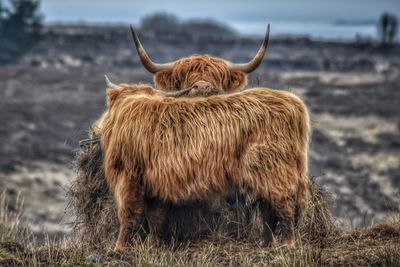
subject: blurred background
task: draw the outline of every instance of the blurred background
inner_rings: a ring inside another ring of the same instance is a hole
[[[250,35],[261,35],[265,30],[267,21],[274,25],[274,35],[306,35],[317,38],[334,39],[375,38],[377,37],[376,24],[379,16],[388,10],[396,16],[400,16],[400,4],[395,0],[380,1],[376,0],[358,0],[352,1],[340,0],[332,2],[323,2],[316,0],[297,1],[285,0],[277,2],[257,0],[249,2],[241,1],[213,1],[189,2],[182,0],[176,0],[167,2],[152,0],[138,4],[137,1],[120,0],[111,2],[106,0],[96,1],[96,6],[90,1],[80,1],[44,0],[41,9],[46,16],[45,23],[74,23],[78,22],[95,23],[139,23],[142,18],[151,13],[166,12],[185,20],[200,19],[213,19],[231,26],[241,34]]]
[[[332,193],[331,208],[339,223],[351,228],[378,223],[399,210],[400,166],[400,53],[398,23],[400,16],[400,4],[398,0],[319,1],[315,0],[281,1],[176,1],[78,0],[0,0],[0,190],[15,210],[21,208],[16,203],[17,197],[25,199],[24,206],[26,220],[38,236],[46,234],[56,237],[69,232],[69,222],[74,219],[64,215],[66,189],[75,176],[72,163],[80,140],[86,138],[89,127],[101,114],[105,105],[105,73],[115,83],[152,83],[152,75],[142,67],[130,38],[128,25],[133,24],[151,58],[157,62],[169,61],[194,54],[210,54],[235,62],[245,62],[253,57],[260,45],[268,23],[271,23],[271,41],[264,61],[258,69],[250,75],[248,87],[261,86],[290,91],[299,96],[306,102],[311,112],[313,135],[310,154],[310,175]]]

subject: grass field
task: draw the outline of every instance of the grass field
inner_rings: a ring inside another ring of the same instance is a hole
[[[158,247],[150,247],[146,241],[133,241],[129,249],[121,253],[112,252],[110,239],[104,236],[105,240],[104,245],[99,246],[92,243],[84,236],[78,233],[63,240],[53,241],[47,238],[44,244],[38,245],[33,234],[23,224],[23,214],[15,212],[9,208],[4,193],[1,198],[0,221],[0,266],[98,266],[102,265],[121,266],[269,266],[400,266],[400,216],[388,217],[385,223],[360,229],[344,230],[335,226],[322,198],[319,193],[314,191],[312,199],[313,203],[307,212],[302,225],[296,232],[297,244],[293,249],[276,245],[268,248],[260,247],[256,238],[239,238],[225,237],[206,239],[183,243],[173,242],[165,243]],[[18,205],[23,205],[20,199]]]

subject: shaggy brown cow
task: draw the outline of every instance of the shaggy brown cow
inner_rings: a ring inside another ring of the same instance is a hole
[[[197,55],[183,58],[173,62],[161,64],[154,63],[147,54],[132,27],[131,32],[140,59],[146,69],[154,74],[154,82],[157,88],[166,91],[172,91],[191,87],[194,89],[189,92],[189,96],[196,96],[198,95],[205,96],[239,91],[245,87],[247,83],[247,74],[255,70],[262,61],[268,45],[269,37],[270,25],[268,25],[267,31],[263,42],[259,50],[254,58],[250,62],[242,64],[235,64],[220,58],[207,55]]]
[[[116,199],[120,228],[116,249],[123,249],[127,243],[128,234],[137,229],[146,210],[148,218],[152,218],[152,233],[157,233],[163,222],[165,209],[159,206],[153,211],[145,207],[145,198],[155,198],[174,203],[196,200],[211,201],[225,197],[237,191],[245,192],[249,199],[259,203],[262,216],[265,223],[264,240],[270,242],[278,220],[281,226],[283,244],[294,244],[293,227],[300,218],[309,198],[307,170],[307,156],[309,137],[309,117],[306,107],[299,98],[288,92],[257,88],[238,93],[196,98],[177,98],[147,94],[154,89],[146,85],[120,85],[120,88],[108,88],[108,109],[102,120],[102,142],[105,154],[104,163],[105,173],[110,187]],[[275,214],[277,220],[269,218]]]

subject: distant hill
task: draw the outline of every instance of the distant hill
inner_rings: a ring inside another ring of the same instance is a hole
[[[205,20],[200,20],[196,19],[185,21],[180,20],[175,16],[170,14],[164,13],[157,13],[147,16],[142,19],[140,24],[142,30],[148,31],[152,31],[159,34],[171,33],[178,34],[188,34],[196,36],[218,36],[222,37],[233,36],[237,35],[237,32],[229,26],[217,21],[209,19]]]

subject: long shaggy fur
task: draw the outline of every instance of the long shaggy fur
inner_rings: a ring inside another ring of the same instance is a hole
[[[184,203],[177,205],[170,204],[163,227],[159,233],[163,241],[179,245],[183,242],[195,242],[205,239],[209,241],[220,243],[232,238],[238,241],[256,244],[262,234],[263,225],[257,208],[252,209],[246,205],[244,199],[239,195],[234,195],[226,201],[221,201],[208,206],[206,202]],[[93,144],[85,147],[77,153],[74,161],[77,174],[68,191],[69,203],[69,211],[75,220],[74,225],[75,232],[81,241],[101,249],[109,247],[115,244],[119,228],[117,211],[113,195],[109,189],[103,169],[102,153],[99,144]],[[300,236],[302,245],[307,244],[323,243],[326,238],[335,236],[336,228],[329,207],[332,203],[328,193],[313,181],[310,185],[310,200],[300,225],[297,229],[296,236]]]
[[[194,56],[183,58],[179,60],[175,63],[172,71],[165,71],[159,72],[154,75],[154,82],[157,88],[166,91],[173,91],[177,89],[189,88],[199,81],[205,81],[210,83],[211,87],[220,91],[220,93],[238,91],[244,88],[247,84],[247,74],[241,71],[230,70],[227,62],[222,59],[205,55],[197,55]]]
[[[235,94],[214,96],[206,98],[169,98],[148,95],[142,91],[149,90],[143,86],[126,86],[121,89],[108,89],[108,109],[101,123],[103,144],[105,152],[104,168],[109,185],[116,199],[120,224],[120,231],[116,248],[126,247],[127,234],[140,223],[145,209],[145,198],[155,198],[175,203],[200,200],[212,201],[228,196],[237,190],[245,192],[250,201],[259,202],[263,219],[268,225],[265,230],[264,237],[268,242],[276,225],[276,221],[280,221],[284,239],[292,239],[293,235],[292,225],[300,218],[309,198],[309,180],[307,176],[307,154],[309,135],[309,121],[307,109],[299,98],[287,92],[264,89],[254,89]],[[155,212],[149,211],[158,223],[155,227],[159,227],[164,221],[162,207],[158,205]],[[276,210],[277,218],[270,217]]]

